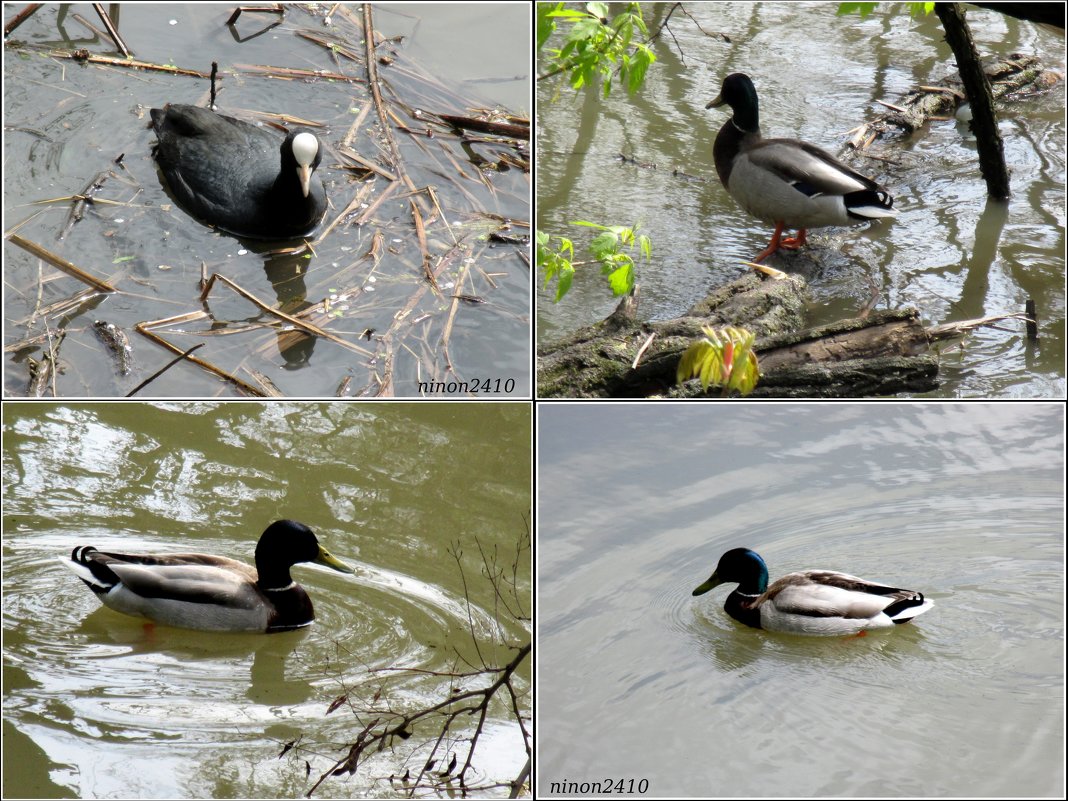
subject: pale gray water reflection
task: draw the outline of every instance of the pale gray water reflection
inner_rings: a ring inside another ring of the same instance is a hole
[[[895,404],[549,404],[539,408],[539,797],[564,797],[569,783],[646,780],[650,797],[1060,797],[1063,782],[1064,502],[1064,408],[1057,404]],[[935,606],[910,624],[851,638],[806,638],[747,628],[722,609],[731,585],[695,598],[690,592],[710,575],[724,551],[745,546],[762,554],[773,578],[795,570],[826,568],[921,591]]]

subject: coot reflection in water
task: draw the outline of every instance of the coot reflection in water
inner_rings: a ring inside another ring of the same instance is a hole
[[[316,228],[326,211],[327,199],[321,179],[313,173],[323,159],[320,143],[309,129],[295,129],[282,142],[260,127],[192,105],[168,105],[162,109],[150,109],[152,124],[158,140],[153,152],[173,196],[184,209],[199,220],[240,237],[264,239],[285,239],[306,236]]]

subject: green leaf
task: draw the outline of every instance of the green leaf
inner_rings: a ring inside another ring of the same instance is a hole
[[[609,284],[615,296],[624,296],[629,294],[634,285],[634,274],[633,263],[628,259],[626,264],[624,264],[609,274]]]
[[[858,13],[862,19],[870,15],[878,4],[877,2],[844,2],[839,4],[836,14],[838,16],[843,16]]]
[[[609,17],[609,12],[607,4],[600,2],[591,2],[586,5],[587,12],[598,19]]]
[[[571,287],[574,274],[574,268],[569,265],[568,268],[562,271],[557,286],[557,290],[554,302],[558,303],[567,293]]]

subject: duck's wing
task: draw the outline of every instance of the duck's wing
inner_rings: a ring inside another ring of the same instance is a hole
[[[886,190],[874,181],[854,171],[820,148],[798,140],[772,139],[758,141],[740,154],[738,168],[751,180],[763,185],[765,191],[776,181],[806,199],[808,212],[833,223],[844,224],[853,221],[897,216],[892,197]],[[799,200],[780,195],[779,205],[792,213],[795,205],[805,209]]]
[[[258,573],[250,565],[225,557],[202,554],[130,554],[102,552],[94,548],[75,548],[68,565],[97,595],[106,594],[120,585],[127,591],[145,599],[167,599],[198,604],[214,604],[235,608],[250,609],[261,603],[260,594],[255,585]]]
[[[911,606],[923,603],[923,595],[917,592],[878,584],[852,575],[830,571],[809,571],[789,574],[774,582],[753,606],[770,600],[779,612],[822,617],[870,618],[886,611],[893,605]]]
[[[769,139],[760,141],[744,153],[755,165],[770,171],[789,183],[797,185],[799,189],[809,195],[820,194],[833,194],[842,195],[863,190],[880,190],[880,186],[870,179],[854,171],[820,148],[800,140],[784,139]]]
[[[147,565],[128,563],[120,563],[110,566],[114,573],[120,577],[123,587],[143,598],[161,598],[197,604],[209,604],[231,608],[252,609],[263,603],[255,584],[255,570],[251,576],[246,572],[210,565]]]

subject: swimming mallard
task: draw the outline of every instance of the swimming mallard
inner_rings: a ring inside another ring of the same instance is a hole
[[[881,186],[851,169],[820,148],[795,139],[763,139],[760,132],[757,94],[752,80],[746,74],[734,73],[724,79],[720,93],[706,108],[730,105],[734,115],[721,128],[714,143],[713,154],[717,173],[728,192],[750,214],[775,226],[772,242],[752,261],[759,262],[781,248],[793,249],[806,244],[806,228],[855,224],[863,221],[896,216],[892,196]],[[780,239],[784,228],[800,229],[797,238]]]
[[[740,585],[727,598],[724,608],[731,617],[749,626],[773,631],[812,635],[839,635],[856,633],[868,629],[889,628],[896,624],[905,623],[933,607],[933,602],[925,599],[922,593],[878,584],[847,574],[831,571],[809,571],[786,574],[768,587],[768,570],[762,558],[749,548],[736,548],[724,553],[711,577],[692,592],[696,597],[726,582]]]
[[[305,590],[290,577],[290,567],[300,562],[315,562],[349,574],[354,570],[330,554],[318,542],[311,529],[296,521],[283,520],[272,523],[262,534],[255,551],[256,567],[226,557],[193,553],[149,555],[102,552],[91,546],[77,546],[65,563],[93,591],[104,605],[122,613],[144,617],[162,624],[200,630],[273,632],[300,628],[314,621],[313,605]]]

